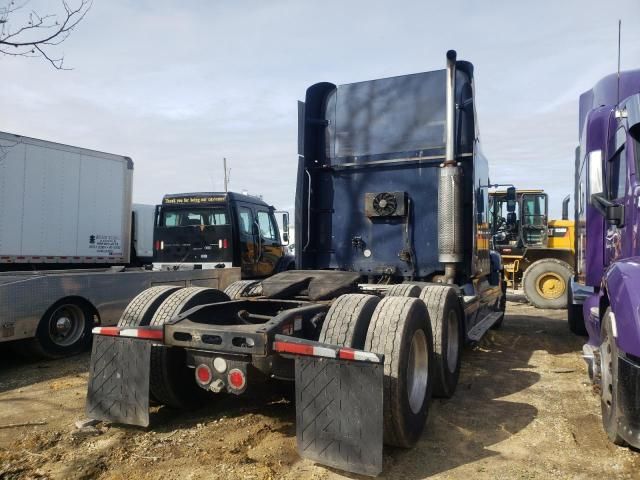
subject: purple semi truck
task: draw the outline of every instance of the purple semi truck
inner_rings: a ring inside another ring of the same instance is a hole
[[[576,206],[576,274],[568,291],[568,321],[573,333],[589,336],[583,352],[595,390],[601,398],[603,427],[613,444],[640,447],[640,123],[640,69],[607,76],[580,97],[579,114],[580,145],[576,151],[575,190]]]

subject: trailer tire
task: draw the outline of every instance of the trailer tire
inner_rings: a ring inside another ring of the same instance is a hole
[[[626,446],[627,442],[622,437],[619,433],[618,418],[618,406],[617,387],[619,379],[618,372],[618,352],[616,343],[613,334],[612,321],[611,317],[612,313],[609,307],[603,317],[601,334],[602,342],[600,348],[600,369],[601,383],[600,387],[602,420],[604,429],[611,442],[619,446]]]
[[[448,398],[452,397],[456,389],[460,370],[463,339],[463,314],[455,290],[451,287],[443,285],[432,285],[424,287],[419,298],[426,304],[430,320],[433,339],[434,363],[433,397]]]
[[[423,301],[417,298],[401,297],[385,297],[378,304],[373,314],[365,342],[365,350],[384,355],[383,403],[384,425],[384,442],[388,445],[403,447],[410,447],[416,442],[424,429],[432,395],[433,381],[433,342],[428,311]]]
[[[254,280],[241,280],[239,281],[235,281],[225,288],[224,293],[227,294],[230,300],[237,300],[245,297],[262,296],[262,285],[260,281]]]
[[[388,289],[385,294],[385,297],[389,297],[393,296],[400,297],[409,297],[418,298],[421,293],[421,289],[418,285],[410,284],[395,284]]]
[[[567,318],[569,330],[576,335],[584,336],[588,335],[585,324],[582,305],[575,305],[573,302],[573,295],[570,285],[567,289]]]
[[[127,327],[148,326],[155,312],[165,299],[182,287],[171,285],[160,285],[148,288],[144,290],[131,300],[125,309],[117,325],[120,327]]]
[[[363,349],[372,315],[380,300],[378,296],[363,294],[344,294],[333,302],[323,322],[320,334],[319,342],[347,347]]]
[[[181,348],[176,348],[154,345],[151,350],[150,379],[150,395],[160,403],[173,408],[182,409],[196,407],[210,397],[207,391],[198,386],[194,377],[194,371],[186,366],[186,351]],[[163,325],[177,315],[200,304],[216,303],[229,300],[228,296],[220,290],[202,287],[187,287],[173,293],[162,303],[153,316],[150,325],[155,326]]]
[[[530,303],[537,308],[556,309],[566,308],[566,290],[573,272],[570,266],[566,262],[553,258],[545,258],[532,263],[524,272],[522,284],[525,296]]]
[[[48,359],[55,359],[77,354],[87,349],[92,342],[92,331],[96,314],[95,310],[88,302],[71,298],[61,300],[50,307],[39,321],[35,337],[29,340],[27,344],[27,350],[30,356]]]

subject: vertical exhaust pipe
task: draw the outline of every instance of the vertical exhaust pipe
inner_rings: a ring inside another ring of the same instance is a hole
[[[440,166],[438,192],[438,223],[439,261],[445,266],[444,282],[454,283],[457,271],[457,264],[463,260],[462,230],[462,186],[461,169],[456,161],[455,138],[456,114],[455,92],[456,62],[456,53],[453,49],[447,52],[446,75],[446,129],[445,160]]]
[[[562,220],[568,220],[569,218],[569,207],[570,195],[568,195],[563,199],[562,204]]]

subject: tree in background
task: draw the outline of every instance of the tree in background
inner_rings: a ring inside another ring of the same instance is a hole
[[[61,1],[61,8],[59,13],[46,13],[27,8],[30,0],[17,1],[13,0],[7,2],[5,6],[0,6],[0,54],[23,57],[40,57],[46,59],[55,69],[64,70],[64,55],[56,54],[56,47],[66,40],[73,30],[83,19],[90,8],[93,0],[79,0],[79,4],[70,7],[66,0]]]

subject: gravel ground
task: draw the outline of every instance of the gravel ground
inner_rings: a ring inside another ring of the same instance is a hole
[[[598,400],[587,383],[585,367],[580,355],[582,339],[568,333],[563,311],[539,311],[521,303],[508,302],[508,315],[501,330],[490,332],[477,347],[465,349],[461,379],[454,399],[434,400],[425,431],[417,446],[411,450],[385,449],[383,479],[459,478],[463,479],[640,478],[640,453],[611,445],[602,430]],[[259,391],[253,397],[225,397],[195,412],[178,412],[155,407],[153,428],[144,429],[103,424],[77,431],[73,422],[83,417],[89,354],[52,362],[16,361],[8,351],[0,351],[0,479],[190,479],[361,478],[314,464],[297,456],[295,444],[294,406],[272,390]]]

